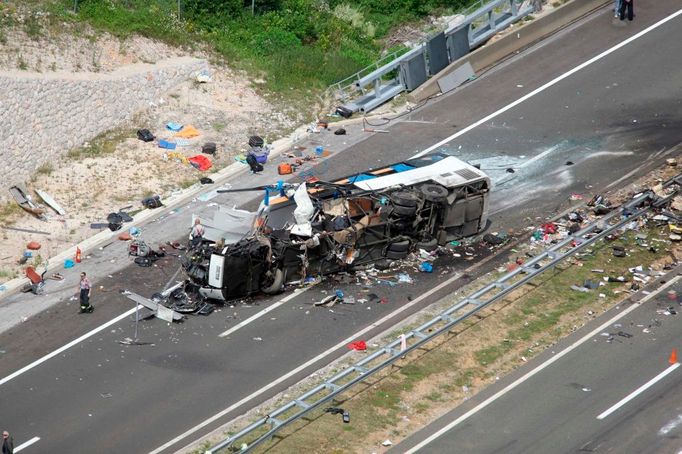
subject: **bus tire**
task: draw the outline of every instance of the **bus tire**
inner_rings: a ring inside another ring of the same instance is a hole
[[[448,195],[448,190],[444,187],[440,185],[436,184],[431,184],[427,183],[427,184],[422,185],[420,189],[426,200],[437,203],[445,201]]]
[[[410,241],[408,240],[403,240],[405,241],[401,241],[390,243],[388,246],[387,250],[389,251],[401,253],[402,252],[408,252],[410,247]]]
[[[392,194],[391,198],[394,204],[399,205],[406,207],[416,207],[419,201],[419,197],[415,193],[411,192],[403,191],[399,191]]]
[[[413,217],[416,213],[416,206],[409,207],[409,206],[398,205],[394,205],[393,207],[393,211],[396,215],[404,217]]]
[[[399,252],[389,250],[386,254],[386,258],[393,260],[399,260],[404,258],[407,257],[408,253],[407,251]]]
[[[427,240],[421,241],[417,243],[416,248],[417,250],[422,249],[428,252],[435,251],[438,247],[437,239],[433,238],[429,240]]]
[[[269,295],[273,295],[281,292],[283,288],[284,284],[284,274],[281,268],[275,268],[272,277],[272,281],[269,285],[261,287],[261,291],[265,294]]]

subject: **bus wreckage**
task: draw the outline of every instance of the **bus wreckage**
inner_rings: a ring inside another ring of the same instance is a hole
[[[215,213],[213,219],[200,219],[206,230],[201,242],[188,250],[183,265],[188,278],[201,296],[210,299],[228,301],[259,293],[272,294],[280,292],[285,285],[303,282],[309,276],[325,275],[385,260],[399,260],[418,249],[432,250],[453,240],[478,234],[487,228],[488,198],[491,184],[488,176],[478,168],[447,154],[434,153],[330,182],[317,181],[298,184],[288,184],[280,182],[276,185],[245,189],[219,190],[225,192],[265,190],[265,197],[257,213],[222,207]]]

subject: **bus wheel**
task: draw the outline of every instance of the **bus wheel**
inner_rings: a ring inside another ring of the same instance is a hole
[[[440,185],[436,184],[423,184],[420,189],[426,200],[437,203],[445,201],[448,195],[448,190],[444,187]]]
[[[284,284],[284,274],[281,268],[276,268],[273,270],[275,271],[271,270],[267,273],[271,276],[266,277],[265,282],[263,282],[267,285],[262,286],[261,291],[266,294],[271,295],[277,294],[282,291]]]

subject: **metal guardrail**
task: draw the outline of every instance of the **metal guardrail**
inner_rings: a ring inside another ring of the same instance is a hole
[[[402,338],[393,341],[314,388],[282,406],[206,451],[207,454],[212,454],[229,447],[270,425],[270,429],[242,449],[236,448],[241,453],[248,452],[269,439],[278,431],[377,372],[392,364],[400,358],[453,328],[454,326],[524,285],[538,275],[556,266],[559,262],[601,239],[652,209],[663,207],[682,190],[682,173],[664,183],[664,187],[676,186],[675,191],[663,199],[649,190],[547,249],[519,267],[461,300],[429,321],[404,335],[407,348],[401,349]]]
[[[322,97],[345,103],[344,107],[353,112],[367,112],[394,97],[401,92],[413,90],[427,80],[429,76],[437,73],[450,63],[465,55],[482,44],[495,34],[534,11],[534,6],[521,7],[523,0],[492,0],[485,2],[481,0],[465,11],[466,16],[463,22],[431,36],[418,46],[406,52],[395,52],[351,76],[329,87]]]

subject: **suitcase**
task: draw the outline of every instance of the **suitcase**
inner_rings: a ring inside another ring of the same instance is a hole
[[[353,111],[343,106],[339,106],[336,110],[336,114],[337,114],[344,118],[349,118],[353,115]]]
[[[141,140],[145,142],[150,142],[154,140],[155,138],[153,134],[147,129],[139,129],[137,132],[137,136],[139,140]]]
[[[216,144],[212,142],[206,142],[202,147],[201,153],[214,155],[216,152]]]
[[[265,143],[263,138],[259,136],[251,136],[248,143],[250,147],[256,148],[259,147],[263,147],[264,143]]]
[[[280,163],[278,167],[278,174],[281,175],[287,175],[293,173],[293,169],[291,164],[287,163]]]
[[[172,150],[176,149],[177,144],[175,142],[171,142],[166,140],[160,140],[158,145],[161,148]]]

